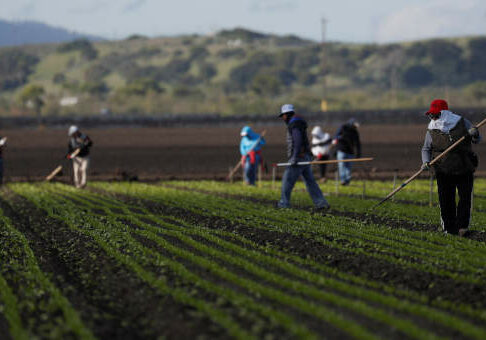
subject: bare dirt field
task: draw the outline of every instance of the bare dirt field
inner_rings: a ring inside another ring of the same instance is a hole
[[[170,128],[99,128],[83,130],[95,141],[91,156],[90,179],[125,179],[136,176],[141,180],[172,179],[222,179],[227,175],[229,167],[235,165],[239,159],[239,132],[241,127],[174,127]],[[63,158],[67,150],[67,129],[45,129],[12,129],[1,131],[2,135],[9,137],[8,146],[4,153],[5,177],[6,181],[33,180],[40,180],[59,164],[66,166],[60,180],[68,180],[70,175],[70,163]],[[360,131],[363,148],[363,156],[376,158],[373,162],[356,165],[356,176],[389,177],[397,169],[404,176],[418,169],[421,163],[420,152],[426,125],[379,125],[361,126]],[[255,130],[260,131],[267,129],[267,145],[264,149],[263,154],[267,164],[286,160],[285,149],[285,125],[255,126]],[[482,160],[486,154],[486,145],[480,144],[474,148]],[[332,134],[336,131],[336,125],[326,129]],[[332,172],[336,167],[330,167],[329,177],[333,176]],[[483,175],[481,164],[477,174]]]

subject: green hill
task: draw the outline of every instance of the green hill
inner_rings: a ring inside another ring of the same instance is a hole
[[[0,49],[0,112],[4,115],[30,113],[19,99],[26,86],[38,85],[44,87],[42,114],[99,113],[103,107],[115,113],[158,114],[201,113],[243,114],[275,112],[279,104],[293,101],[301,110],[316,111],[321,110],[321,100],[326,100],[330,110],[408,108],[426,106],[432,97],[446,97],[456,106],[484,106],[486,94],[486,37],[439,39],[386,45],[330,43],[324,45],[294,36],[277,36],[240,29],[222,31],[212,36],[165,37],[149,39],[142,36],[133,36],[125,40],[93,43],[84,39],[62,44],[33,45]],[[78,105],[64,107],[59,105],[59,99],[69,97],[78,97]]]

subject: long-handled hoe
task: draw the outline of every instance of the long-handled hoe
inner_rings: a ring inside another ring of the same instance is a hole
[[[387,195],[387,196],[378,203],[369,209],[371,210],[377,207],[392,197],[401,190],[407,185],[418,177],[425,169],[422,168],[409,178],[398,187]],[[462,142],[467,136],[467,135],[459,139],[440,154],[433,159],[429,164],[431,166],[437,162],[449,152]],[[486,123],[486,118],[479,123],[474,127],[478,128]]]
[[[231,180],[233,175],[234,175],[239,168],[243,165],[242,163],[242,159],[240,159],[240,160],[232,169],[227,177],[228,180]],[[257,147],[262,137],[263,138],[265,136],[266,132],[266,130],[263,130],[259,137],[252,147],[247,153],[247,155],[256,147]]]
[[[323,164],[333,164],[337,163],[354,162],[358,162],[371,161],[375,158],[356,158],[352,159],[335,160],[317,161],[309,161],[299,162],[295,165],[304,165]],[[273,166],[281,167],[285,166],[289,166],[292,164],[290,163],[275,163],[277,164],[273,164]]]
[[[54,169],[45,179],[45,181],[49,181],[53,178],[61,171],[63,166],[61,165],[60,165]],[[75,157],[79,154],[80,150],[79,148],[77,149],[69,155],[68,159],[71,159]],[[63,160],[65,160],[64,158]]]

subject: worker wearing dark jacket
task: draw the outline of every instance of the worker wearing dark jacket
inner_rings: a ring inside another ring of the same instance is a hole
[[[335,136],[333,143],[336,147],[337,153],[337,160],[342,160],[361,157],[361,146],[359,134],[357,129],[359,125],[354,119],[350,119],[340,127]],[[340,179],[342,185],[347,185],[350,183],[352,176],[352,162],[339,162],[338,167]]]
[[[281,198],[278,204],[279,207],[284,208],[290,207],[290,198],[293,187],[300,176],[304,178],[307,190],[317,210],[327,210],[329,206],[314,178],[310,165],[297,165],[298,162],[312,161],[312,155],[309,141],[307,135],[307,124],[302,117],[295,115],[294,107],[290,104],[286,104],[281,107],[281,111],[279,115],[287,125],[287,155],[291,165],[286,168],[282,181],[282,189]]]
[[[87,172],[89,165],[90,160],[89,155],[90,149],[93,143],[89,137],[81,132],[78,127],[73,125],[69,128],[68,133],[69,137],[67,158],[73,160],[74,183],[76,188],[82,188],[86,186],[87,180]],[[72,158],[72,153],[79,149],[79,153]]]
[[[431,118],[426,135],[422,152],[423,169],[429,169],[429,162],[463,136],[466,136],[465,140],[449,152],[437,162],[433,166],[437,180],[439,200],[441,215],[441,223],[444,233],[464,236],[468,231],[470,221],[471,203],[473,184],[473,174],[478,163],[477,155],[472,150],[471,143],[478,144],[481,138],[477,128],[473,127],[470,121],[448,110],[448,105],[446,101],[441,99],[437,99],[431,102],[430,110],[425,113]],[[459,201],[456,208],[456,188],[459,195]]]

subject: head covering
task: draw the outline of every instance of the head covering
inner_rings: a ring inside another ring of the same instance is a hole
[[[433,119],[429,122],[428,129],[431,130],[439,130],[444,133],[447,133],[457,125],[461,118],[461,116],[455,114],[448,110],[442,110],[441,113],[440,117],[437,119]]]
[[[435,99],[431,102],[429,110],[424,114],[426,115],[430,115],[428,114],[436,115],[440,114],[442,110],[448,110],[448,105],[446,101],[442,99]]]
[[[255,139],[259,138],[259,135],[251,129],[252,128],[248,126],[244,126],[241,131],[239,136],[246,137],[249,139]]]
[[[289,113],[293,114],[295,113],[294,106],[291,104],[283,104],[280,111],[279,117],[281,117],[285,114],[289,114]]]
[[[355,118],[351,118],[344,124],[347,125],[351,127],[353,126],[357,128],[359,127],[359,124]]]
[[[242,137],[248,135],[249,131],[251,131],[251,128],[248,126],[244,126],[241,131],[240,133],[240,137],[241,135]]]
[[[75,133],[79,131],[79,128],[77,126],[73,125],[71,127],[70,125],[68,132],[68,136],[71,136]]]
[[[320,138],[324,135],[324,132],[320,126],[315,126],[312,130],[311,135]]]

